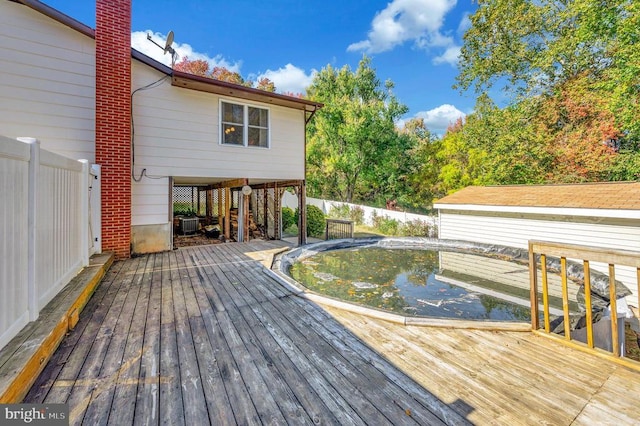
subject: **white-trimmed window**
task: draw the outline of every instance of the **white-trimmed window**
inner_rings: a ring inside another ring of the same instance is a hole
[[[256,147],[269,148],[269,110],[265,108],[261,108],[249,105],[233,103],[226,101],[220,101],[220,112],[221,144],[243,146],[251,146]]]

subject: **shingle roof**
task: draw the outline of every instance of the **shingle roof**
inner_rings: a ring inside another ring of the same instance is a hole
[[[539,207],[554,208],[603,209],[618,210],[640,210],[640,182],[608,182],[604,183],[565,184],[551,185],[477,186],[468,187],[437,201],[435,205],[466,205]]]

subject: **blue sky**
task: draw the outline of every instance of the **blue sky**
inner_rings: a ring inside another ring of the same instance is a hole
[[[162,56],[163,51],[147,40],[146,34],[151,33],[156,42],[163,45],[169,30],[175,31],[174,47],[180,56],[208,60],[212,66],[221,65],[238,72],[245,78],[255,79],[265,76],[275,82],[278,91],[302,92],[312,79],[313,74],[329,64],[337,69],[347,64],[354,71],[364,53],[369,56],[381,82],[390,79],[395,83],[394,94],[410,108],[404,119],[421,116],[433,132],[441,134],[448,124],[460,116],[471,112],[475,101],[473,93],[462,94],[452,88],[457,74],[456,64],[463,33],[469,24],[468,16],[477,7],[468,0],[396,0],[388,1],[354,0],[341,1],[331,0],[301,2],[293,0],[256,1],[252,0],[225,1],[211,0],[132,0],[132,46],[155,59],[170,63],[169,56]],[[47,4],[90,26],[95,28],[95,1],[43,0]]]

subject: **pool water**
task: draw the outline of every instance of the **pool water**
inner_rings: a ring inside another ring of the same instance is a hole
[[[530,307],[526,305],[527,290],[516,286],[513,290],[505,289],[504,283],[496,282],[464,273],[444,275],[440,263],[441,256],[438,250],[406,249],[388,249],[377,247],[362,247],[321,252],[295,262],[289,270],[291,276],[310,290],[320,294],[363,305],[408,316],[420,316],[463,319],[517,321],[530,321]],[[512,269],[518,273],[523,267],[514,263]],[[514,294],[521,296],[518,303],[514,303]],[[503,292],[505,298],[497,297]],[[471,282],[468,286],[464,281]]]

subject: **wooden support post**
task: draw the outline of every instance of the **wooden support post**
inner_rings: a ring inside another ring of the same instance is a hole
[[[298,194],[298,206],[299,213],[298,222],[299,220],[298,229],[299,229],[298,236],[298,245],[305,245],[307,241],[307,223],[306,200],[306,184],[304,180],[300,183]]]
[[[243,230],[243,242],[250,242],[249,216],[250,208],[249,210],[250,199],[250,195],[243,195],[243,224],[242,222]]]
[[[225,240],[229,240],[231,236],[230,225],[230,217],[231,197],[231,193],[230,188],[226,187],[225,190],[225,201],[224,230]]]
[[[264,209],[263,210],[264,218],[263,216],[264,224],[264,230],[265,232],[264,239],[267,240],[269,239],[268,215],[268,191],[269,191],[266,184],[265,183],[263,190],[263,194],[264,200],[263,198],[264,205],[263,203]]]
[[[280,214],[281,210],[280,203],[280,197],[279,188],[276,182],[274,185],[274,235],[276,240],[282,239],[282,235],[280,227]]]
[[[217,189],[218,197],[218,223],[220,227],[222,226],[223,210],[223,192],[222,188],[218,188],[220,189]]]

